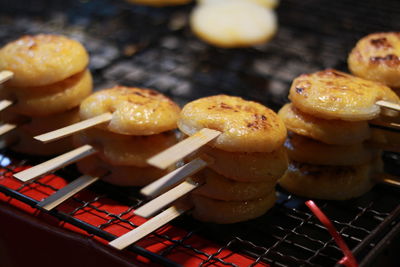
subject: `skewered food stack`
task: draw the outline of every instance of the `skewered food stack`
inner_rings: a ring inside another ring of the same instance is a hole
[[[285,189],[298,195],[313,198],[343,200],[359,196],[370,190],[375,183],[377,173],[381,172],[382,166],[380,158],[380,151],[371,147],[368,143],[371,138],[371,131],[367,121],[378,117],[380,113],[380,107],[375,103],[379,100],[384,100],[396,103],[400,102],[396,94],[389,88],[381,84],[366,80],[334,70],[329,69],[319,72],[302,75],[295,79],[290,89],[289,98],[293,102],[284,106],[279,113],[289,131],[289,137],[285,144],[291,162],[288,170],[279,183]]]
[[[239,47],[243,47],[261,44],[270,40],[275,33],[277,28],[277,21],[275,13],[272,8],[276,6],[277,1],[257,0],[231,0],[227,1],[221,0],[203,0],[198,2],[198,4],[194,9],[191,15],[190,22],[193,32],[200,38],[210,44],[220,47],[226,48]]]
[[[88,129],[77,134],[74,139],[77,145],[89,144],[96,148],[98,154],[78,162],[78,166],[81,172],[94,176],[101,175],[103,180],[119,185],[136,186],[142,186],[164,175],[167,172],[147,165],[146,159],[177,142],[177,135],[173,132],[175,128],[180,109],[175,103],[165,96],[153,90],[119,86],[100,91],[90,96],[83,101],[80,107],[80,114],[82,119],[88,119],[108,112],[112,113],[112,118],[108,123]]]
[[[356,45],[348,56],[348,65],[350,70],[353,74],[362,78],[382,83],[390,87],[400,96],[400,32],[381,32],[367,35],[358,41]],[[392,146],[400,146],[400,138],[398,134],[393,132],[374,129],[375,133],[380,135],[383,142]],[[381,114],[379,120],[385,123],[392,123],[390,122],[400,123],[400,117],[393,117],[393,112],[389,113]]]
[[[200,99],[187,104],[182,110],[178,123],[179,129],[186,135],[190,136],[205,128],[216,130],[222,132],[219,136],[203,148],[201,152],[215,160],[205,169],[193,177],[204,185],[195,190],[190,196],[194,206],[193,216],[199,220],[220,223],[232,223],[252,219],[263,214],[275,204],[275,184],[285,171],[287,167],[287,157],[283,147],[286,136],[286,129],[282,121],[273,111],[258,103],[244,100],[242,98],[224,95],[218,95]]]
[[[18,138],[19,143],[11,148],[22,153],[45,155],[57,154],[72,148],[72,139],[68,138],[49,144],[43,145],[31,138],[35,135],[49,131],[57,127],[61,127],[79,121],[78,107],[82,99],[89,95],[92,90],[92,78],[88,68],[89,57],[84,47],[78,42],[59,35],[41,34],[33,36],[25,36],[6,45],[0,49],[0,70],[7,70],[14,73],[14,77],[5,83],[1,93],[1,98],[11,100],[14,104],[1,114],[4,122],[15,123],[28,122],[11,133]]]

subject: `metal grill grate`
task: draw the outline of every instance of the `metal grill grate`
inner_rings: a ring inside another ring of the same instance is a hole
[[[357,39],[370,32],[399,29],[400,21],[396,16],[400,10],[399,1],[386,1],[384,6],[374,1],[330,1],[322,5],[319,1],[283,1],[278,9],[280,27],[276,38],[269,44],[255,48],[225,50],[211,47],[197,40],[191,33],[187,24],[187,18],[192,6],[159,9],[131,6],[123,2],[102,0],[90,1],[28,1],[16,0],[11,3],[0,0],[0,45],[27,33],[54,32],[69,35],[83,42],[91,54],[91,69],[94,74],[96,88],[100,89],[117,84],[151,87],[168,95],[181,104],[205,96],[220,93],[237,95],[266,104],[276,110],[287,101],[287,92],[292,79],[302,73],[330,67],[346,70],[346,56]],[[178,238],[164,228],[129,250],[145,256],[156,262],[171,266],[177,265],[176,254],[185,253],[200,258],[200,265],[238,266],[244,262],[228,255],[232,252],[245,256],[247,265],[268,264],[275,266],[334,266],[342,255],[330,236],[303,204],[304,200],[280,190],[278,204],[264,216],[252,221],[222,227],[218,225],[201,223],[186,215],[174,221],[173,225],[179,229],[183,229]],[[361,198],[345,202],[321,201],[316,202],[333,221],[345,240],[364,266],[384,249],[385,241],[392,239],[400,230],[400,198],[397,190],[383,186],[378,186]],[[60,219],[107,240],[115,238],[113,231],[116,227],[125,231],[135,228],[141,221],[131,213],[142,202],[135,188],[119,188],[98,182],[85,192],[74,197],[51,214]],[[14,181],[14,186],[0,186],[0,192],[35,207],[38,200],[31,197],[30,192],[41,192],[44,198],[62,186],[55,182],[59,177],[51,175],[21,186]],[[41,162],[41,158],[30,158],[4,150],[0,163],[5,166],[1,173],[0,182],[22,166]],[[156,240],[167,243],[163,249],[155,253],[142,246],[147,240]],[[72,166],[57,172],[59,176],[71,181],[78,175]],[[398,155],[386,154],[385,159],[389,170],[395,170],[399,163]],[[214,251],[206,251],[198,244],[199,238],[213,241],[217,245]],[[117,211],[100,204],[116,201],[125,205],[123,209]],[[43,15],[43,6],[47,7]]]

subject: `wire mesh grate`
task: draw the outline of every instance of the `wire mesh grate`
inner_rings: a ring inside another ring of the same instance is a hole
[[[158,9],[128,5],[122,1],[101,0],[89,1],[30,1],[16,0],[11,3],[0,0],[0,45],[23,35],[44,32],[54,32],[69,35],[83,42],[90,52],[91,58],[90,68],[94,75],[95,87],[99,89],[119,84],[154,88],[170,96],[180,104],[202,97],[219,93],[237,95],[266,104],[276,110],[286,102],[288,89],[292,79],[302,73],[314,71],[329,67],[346,70],[346,56],[357,39],[370,32],[399,29],[400,21],[396,17],[400,10],[399,1],[387,1],[383,6],[374,1],[330,1],[321,5],[319,1],[283,1],[278,9],[280,20],[279,32],[273,41],[266,45],[254,48],[225,50],[211,47],[197,40],[191,33],[187,23],[192,6]],[[187,214],[148,237],[129,249],[162,264],[172,266],[180,263],[177,259],[184,254],[197,258],[196,264],[203,266],[260,266],[269,264],[275,266],[334,266],[342,256],[341,252],[325,229],[312,215],[304,205],[304,200],[279,189],[279,199],[277,205],[265,215],[252,221],[222,227],[218,225],[197,222]],[[378,186],[361,198],[344,202],[316,201],[333,222],[348,244],[360,259],[369,259],[383,248],[379,245],[386,236],[399,225],[399,196],[397,190],[383,186]],[[136,188],[121,188],[98,182],[60,206],[52,215],[100,237],[109,240],[142,224],[143,220],[133,215],[132,211],[143,203]],[[44,158],[33,158],[3,150],[1,161],[0,192],[33,206],[40,200],[50,195],[79,175],[73,167],[66,168],[32,182],[21,184],[11,177],[13,173],[40,162]],[[400,161],[397,154],[384,154],[388,170],[395,170]],[[154,242],[163,246],[153,253],[148,244]]]

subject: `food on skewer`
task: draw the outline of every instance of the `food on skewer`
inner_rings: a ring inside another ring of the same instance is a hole
[[[191,195],[191,199],[194,205],[193,216],[197,219],[202,221],[219,223],[222,224],[226,224],[244,221],[256,218],[262,215],[274,205],[276,200],[275,190],[272,192],[262,197],[250,200],[242,201],[223,201],[196,195]]]
[[[0,98],[4,99],[8,99],[15,103],[12,107],[8,108],[16,113],[32,117],[40,117],[65,112],[80,105],[81,101],[92,92],[92,78],[89,70],[85,70],[81,72],[63,80],[50,85],[47,85],[35,87],[25,87],[17,88],[6,85],[0,93]]]
[[[119,86],[97,92],[85,99],[80,106],[81,119],[87,119],[111,111],[112,116],[109,122],[81,132],[74,136],[76,145],[91,144],[99,153],[78,163],[78,167],[83,173],[95,176],[102,175],[102,179],[112,183],[120,185],[141,186],[149,183],[166,174],[168,170],[160,170],[151,166],[146,162],[147,158],[174,144],[178,141],[177,135],[171,131],[175,129],[180,109],[174,102],[165,96],[153,90]]]
[[[185,105],[178,121],[178,127],[185,134],[190,136],[205,128],[216,130],[222,134],[207,144],[198,154],[213,158],[215,154],[214,163],[209,163],[208,167],[196,174],[192,175],[192,179],[199,185],[190,187],[184,193],[195,189],[189,198],[193,200],[194,210],[194,216],[201,220],[217,223],[233,223],[254,218],[264,213],[273,206],[275,199],[275,192],[274,187],[277,181],[287,169],[287,158],[282,148],[286,137],[286,129],[282,121],[273,111],[258,103],[227,95],[217,95],[196,100]],[[221,214],[225,208],[227,213]],[[209,209],[210,204],[214,209]],[[261,170],[255,170],[259,166]],[[178,192],[177,197],[182,196]],[[215,211],[219,214],[211,214]],[[263,162],[267,167],[263,167]]]
[[[193,180],[204,184],[192,192],[194,194],[217,200],[228,201],[236,201],[253,200],[264,196],[269,193],[273,193],[277,179],[267,179],[257,182],[243,182],[231,179],[217,173],[210,168],[206,168],[193,176]]]
[[[382,163],[380,158],[376,159],[363,165],[343,166],[329,166],[310,164],[306,164],[293,161],[289,164],[288,170],[279,182],[280,185],[287,190],[297,195],[312,198],[336,200],[345,200],[361,196],[369,191],[376,183],[376,178],[382,171]]]
[[[400,88],[400,32],[382,32],[380,33],[374,33],[366,36],[359,40],[351,52],[348,57],[348,65],[351,72],[355,75],[365,79],[379,82],[394,88]]]
[[[298,135],[289,131],[288,138],[285,143],[289,158],[292,160],[299,162],[320,165],[339,166],[360,165],[369,162],[379,154],[378,150],[373,148],[367,143],[356,143],[345,145],[336,145],[326,144],[304,136]]]
[[[299,109],[295,108],[293,103],[288,103],[281,108],[278,113],[289,130],[299,135],[306,136],[327,144],[340,145],[346,145],[363,142],[371,137],[371,130],[367,122],[368,121],[347,121],[335,119],[327,120],[300,111]]]
[[[108,124],[96,126],[96,127],[119,134],[130,135],[152,135],[175,129],[180,109],[172,100],[154,90],[120,86],[117,86],[110,89],[101,91],[93,94],[84,100],[80,107],[80,113],[82,120],[88,119],[108,112],[112,113],[112,117]]]
[[[0,49],[0,70],[7,70],[14,73],[14,77],[7,82],[7,86],[19,88],[24,87],[34,87],[47,85],[59,82],[76,74],[83,71],[87,66],[89,61],[89,57],[84,47],[78,42],[60,35],[42,34],[33,36],[27,35],[9,43]]]
[[[369,190],[377,181],[378,173],[383,171],[380,156],[381,151],[370,144],[379,141],[379,136],[373,131],[369,129],[367,120],[380,116],[380,108],[375,102],[383,99],[396,103],[400,102],[399,98],[387,87],[378,83],[368,81],[334,70],[328,70],[302,75],[293,81],[290,91],[289,97],[293,102],[284,106],[279,112],[289,131],[289,137],[285,144],[291,162],[288,170],[279,183],[286,190],[305,197],[342,200],[360,196]]]
[[[378,100],[385,100],[399,105],[400,99],[390,88],[378,83],[366,80],[332,69],[317,72],[310,74],[303,74],[294,80],[290,89],[289,98],[295,107],[303,112],[316,117],[326,119],[339,119],[347,121],[363,121],[373,119],[378,117],[380,113],[380,106],[376,104]]]
[[[348,56],[348,66],[350,70],[354,75],[370,80],[382,83],[392,88],[395,93],[400,96],[400,32],[381,32],[367,35],[358,41],[356,45]],[[399,151],[400,141],[400,136],[398,133],[379,129],[374,129],[375,134],[379,134],[381,138],[380,142],[388,145],[384,148],[390,151]],[[375,126],[384,123],[400,123],[399,113],[386,111],[385,114],[381,114],[377,121],[372,122]]]
[[[21,127],[17,127],[11,135],[19,140],[17,144],[10,148],[23,153],[45,155],[59,154],[72,148],[72,139],[61,140],[55,143],[45,145],[42,150],[42,144],[32,139],[33,136],[53,129],[49,124],[42,125],[39,121],[55,122],[54,127],[61,127],[78,121],[78,114],[76,108],[84,97],[88,96],[92,90],[92,77],[87,67],[89,58],[85,48],[78,42],[63,36],[47,34],[41,34],[33,36],[24,36],[19,39],[9,43],[0,49],[0,70],[7,70],[13,73],[13,78],[5,83],[1,92],[1,97],[14,103],[7,111],[7,118],[21,116],[31,122]],[[41,125],[43,129],[39,129],[35,125]],[[5,118],[4,122],[9,123]]]
[[[261,152],[268,153],[280,148],[284,142],[286,137],[286,128],[283,122],[273,111],[258,103],[241,99],[243,98],[224,95],[219,95],[202,98],[189,103],[183,108],[178,121],[178,127],[183,133],[190,136],[204,128],[208,128],[223,132],[217,138],[209,143],[210,146],[226,151],[233,152],[248,152],[246,153]]]
[[[271,179],[275,181],[276,177],[280,177],[287,169],[287,154],[284,147],[280,147],[273,151],[268,153],[258,152],[249,153],[245,152],[230,152],[208,146],[204,146],[199,152],[207,155],[214,160],[207,165],[216,172],[226,177],[229,177],[237,181],[248,182],[257,182],[264,181],[268,179]]]
[[[194,9],[191,15],[190,22],[192,30],[199,38],[213,45],[226,48],[251,46],[267,42],[275,33],[277,29],[277,19],[274,11],[264,5],[260,4],[255,1],[235,0],[229,1],[209,1],[201,2]]]

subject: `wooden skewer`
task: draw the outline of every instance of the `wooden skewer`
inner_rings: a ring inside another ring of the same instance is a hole
[[[172,206],[155,217],[149,220],[137,228],[116,239],[109,243],[109,245],[119,250],[121,250],[132,244],[166,224],[182,214],[187,211],[192,207],[188,206],[180,206],[176,205]]]
[[[213,129],[204,128],[195,134],[185,139],[177,144],[154,156],[150,158],[147,162],[152,165],[161,169],[164,169],[188,155],[200,148],[204,145],[216,138],[222,133]]]
[[[1,100],[0,103],[0,111],[4,110],[5,109],[13,104],[13,102],[9,100]]]
[[[0,71],[0,84],[5,82],[11,79],[14,75],[14,73],[10,71],[6,70],[2,70],[4,71]]]
[[[98,177],[94,177],[87,175],[83,175],[75,180],[52,195],[48,197],[42,201],[38,203],[38,206],[44,209],[49,211],[54,208],[80,191],[89,186],[95,182],[100,178]]]
[[[381,182],[386,184],[391,185],[398,187],[400,187],[400,180],[393,179],[389,178],[383,178],[385,179],[381,180]]]
[[[386,108],[397,111],[400,111],[400,105],[395,103],[390,102],[382,100],[380,100],[376,102],[376,106],[377,104],[378,106]]]
[[[182,182],[186,178],[201,170],[209,164],[208,162],[200,158],[197,158],[179,168],[169,173],[161,178],[141,189],[140,193],[148,197],[154,197],[160,194],[178,183]]]
[[[156,198],[134,211],[134,214],[145,218],[149,218],[158,212],[162,209],[183,196],[187,194],[203,184],[200,182],[196,182],[189,178],[187,180]]]
[[[398,123],[392,122],[388,122],[380,120],[373,120],[368,123],[373,127],[391,131],[400,132],[400,124]]]
[[[34,137],[35,139],[40,141],[46,143],[53,141],[58,140],[62,138],[73,134],[74,133],[84,130],[103,123],[110,121],[112,118],[112,114],[110,113],[105,113],[100,115],[99,115],[83,121],[64,127],[44,134],[39,135]]]
[[[26,182],[36,178],[42,175],[59,169],[63,167],[73,163],[81,159],[92,155],[97,152],[91,145],[85,145],[78,148],[57,157],[35,166],[23,171],[17,173],[12,176],[24,182]]]
[[[8,132],[9,132],[17,127],[18,126],[14,124],[10,124],[6,123],[0,126],[0,135],[2,135]]]

